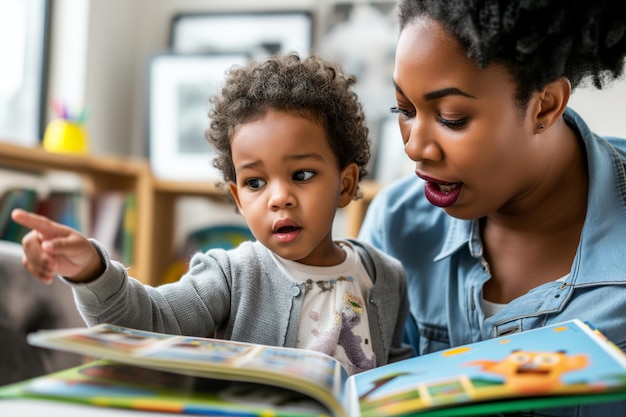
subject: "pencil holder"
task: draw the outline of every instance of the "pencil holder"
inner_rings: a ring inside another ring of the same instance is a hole
[[[89,140],[87,132],[85,128],[82,124],[62,119],[54,119],[48,125],[44,134],[43,145],[44,149],[50,152],[61,153],[65,153],[84,154],[89,152]]]

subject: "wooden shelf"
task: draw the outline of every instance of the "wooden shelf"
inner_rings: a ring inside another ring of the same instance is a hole
[[[127,186],[135,182],[140,172],[147,169],[145,162],[127,158],[111,157],[97,157],[86,155],[56,154],[48,152],[40,148],[31,148],[5,143],[0,143],[0,165],[5,167],[37,172],[48,170],[60,170],[86,174],[95,179],[101,185],[107,185],[107,188],[116,189]]]
[[[78,173],[89,179],[93,186],[93,193],[116,190],[135,192],[137,204],[137,220],[133,259],[130,274],[143,282],[155,285],[159,282],[169,264],[173,251],[173,238],[176,201],[184,196],[196,196],[227,201],[227,191],[214,183],[202,181],[196,182],[166,181],[154,178],[146,160],[133,158],[49,153],[41,148],[26,147],[0,142],[0,167],[25,171],[40,172],[56,170]],[[350,203],[347,207],[347,235],[353,237],[357,235],[370,202],[379,189],[378,185],[372,182],[364,182],[360,186],[363,197]]]
[[[172,255],[177,248],[173,248],[176,212],[176,203],[179,198],[189,196],[202,197],[226,201],[227,192],[214,183],[206,181],[188,182],[153,179],[152,227],[155,232],[155,238],[159,241],[152,245],[152,254],[150,262],[150,270],[153,274],[151,280],[160,280],[163,276],[172,259]]]
[[[155,191],[164,194],[172,194],[176,195],[181,194],[193,196],[206,196],[215,197],[224,196],[227,194],[227,190],[220,187],[215,183],[203,181],[194,182],[188,181],[183,182],[179,181],[171,181],[155,179],[154,184]]]
[[[346,207],[347,215],[347,237],[357,237],[361,226],[370,203],[376,194],[380,189],[380,185],[371,181],[364,181],[359,185],[362,197],[357,200],[353,201]]]

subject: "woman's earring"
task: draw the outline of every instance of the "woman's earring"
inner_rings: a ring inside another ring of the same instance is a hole
[[[540,130],[543,129],[544,129],[544,125],[542,124],[541,124],[538,126]]]

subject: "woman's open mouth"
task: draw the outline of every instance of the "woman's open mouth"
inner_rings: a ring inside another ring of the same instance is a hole
[[[425,180],[424,194],[428,201],[433,205],[444,208],[449,207],[456,203],[456,202],[460,196],[463,186],[463,182],[443,182],[417,174],[421,178]]]
[[[454,183],[440,184],[428,181],[427,180],[424,190],[425,195],[429,202],[434,205],[442,208],[449,207],[456,203],[460,195],[463,185],[462,183]]]

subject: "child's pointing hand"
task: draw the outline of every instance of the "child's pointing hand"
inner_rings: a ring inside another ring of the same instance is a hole
[[[14,209],[11,214],[12,220],[32,230],[21,239],[24,252],[23,265],[32,275],[44,282],[50,283],[55,275],[61,275],[74,282],[86,282],[97,278],[104,271],[104,266],[97,251],[87,239],[87,238],[74,229],[55,222],[44,216],[27,212],[20,209]]]

